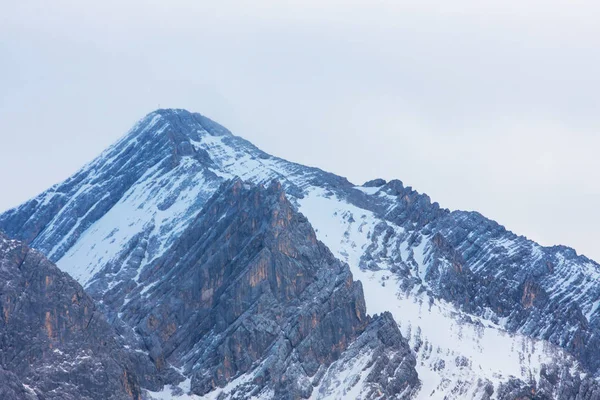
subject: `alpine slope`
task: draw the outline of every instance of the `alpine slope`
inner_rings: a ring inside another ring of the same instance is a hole
[[[191,398],[236,399],[255,398],[376,399],[600,399],[600,265],[565,246],[544,247],[475,212],[447,210],[399,180],[375,179],[359,186],[338,175],[271,156],[206,117],[180,109],[160,109],[145,116],[126,135],[75,174],[23,204],[0,215],[0,231],[46,255],[50,261],[79,282],[121,335],[133,338],[130,347],[148,355],[162,375],[163,388],[145,387],[144,398]]]

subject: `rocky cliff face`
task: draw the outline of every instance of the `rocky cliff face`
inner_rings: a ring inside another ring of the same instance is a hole
[[[354,281],[347,265],[340,263],[318,239],[309,223],[288,200],[280,184],[274,181],[266,188],[236,180],[225,182],[164,255],[142,269],[135,288],[119,285],[104,293],[100,301],[115,327],[111,327],[84,289],[40,254],[19,242],[0,236],[0,270],[4,276],[0,297],[4,320],[1,328],[3,393],[7,399],[133,399],[152,398],[164,382],[169,383],[161,395],[208,395],[234,399],[259,398],[304,399],[343,398],[351,394],[366,399],[385,398],[410,399],[420,388],[413,354],[390,313],[368,317],[361,284]],[[127,327],[134,330],[118,337],[114,330],[126,331]]]
[[[317,238],[306,218],[296,211],[277,181],[264,188],[234,180],[224,184],[164,256],[144,269],[139,279],[145,283],[128,295],[118,314],[143,337],[156,364],[170,363],[181,367],[184,375],[191,377],[191,392],[202,395],[224,388],[232,381],[241,382],[223,393],[233,398],[268,395],[283,399],[318,398],[334,389],[322,384],[324,374],[334,375],[325,379],[328,384],[347,368],[343,363],[329,369],[356,341],[354,352],[364,357],[370,367],[387,372],[385,380],[375,373],[363,382],[347,382],[348,389],[363,394],[363,398],[378,398],[377,393],[389,393],[389,398],[410,398],[419,386],[414,358],[390,315],[372,318],[367,316],[361,284],[354,281],[348,267],[337,260]]]
[[[42,254],[0,234],[0,305],[2,312],[0,323],[0,394],[3,399],[141,399],[140,383],[156,387],[158,382],[153,379],[148,380],[144,375],[153,373],[150,363],[123,348],[112,328],[80,285],[46,259]]]
[[[316,237],[326,245],[337,259],[347,262],[355,279],[362,281],[368,314],[392,315],[416,356],[416,369],[422,383],[418,398],[574,398],[595,399],[599,373],[600,297],[600,265],[563,246],[545,248],[476,213],[447,210],[401,182],[376,179],[358,187],[339,176],[272,157],[203,116],[182,110],[159,110],[146,116],[122,139],[72,177],[21,206],[0,215],[0,228],[41,250],[84,286],[120,332],[127,336],[131,325],[141,334],[159,370],[170,362],[183,369],[198,394],[221,384],[202,386],[202,377],[193,370],[200,356],[185,358],[191,350],[171,323],[184,323],[184,315],[207,332],[223,330],[225,325],[208,307],[219,292],[241,313],[247,305],[241,299],[263,299],[263,281],[242,294],[222,282],[200,283],[183,260],[203,265],[207,274],[219,273],[221,265],[198,249],[203,245],[223,260],[243,242],[256,251],[256,243],[228,225],[228,214],[220,220],[205,213],[219,202],[213,196],[224,182],[237,177],[252,184],[267,184],[277,178],[293,210],[299,210],[315,229]],[[338,358],[326,360],[332,366],[359,365],[344,357],[371,328],[369,324],[353,333],[356,338]],[[257,260],[295,260],[284,248],[276,258],[272,253],[274,244],[250,262],[253,269]],[[204,237],[214,226],[231,233],[223,248]],[[247,366],[265,358],[264,353],[234,364],[229,374],[244,376]],[[312,393],[336,386],[333,375],[325,373]],[[188,285],[181,293],[159,276],[182,275],[179,283]],[[307,278],[293,278],[305,291],[315,284],[308,273],[292,262]],[[221,269],[225,275],[241,279],[241,265]],[[204,347],[200,353],[221,355],[220,351]],[[275,233],[247,228],[247,234],[261,232],[266,237]],[[279,305],[286,304],[274,291],[273,297]],[[208,367],[206,376],[217,373]],[[196,314],[188,307],[200,307]]]

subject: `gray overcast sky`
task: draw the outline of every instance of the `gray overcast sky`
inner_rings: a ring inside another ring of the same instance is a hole
[[[476,210],[545,245],[564,244],[600,261],[600,159],[597,155],[600,144],[600,5],[599,1],[507,0],[337,1],[312,0],[296,1],[123,1],[4,0],[0,17],[0,150],[1,210],[14,206],[71,174],[127,131],[136,120],[157,107],[179,107],[203,113],[272,154],[335,172],[357,183],[376,177],[401,179],[449,208]]]

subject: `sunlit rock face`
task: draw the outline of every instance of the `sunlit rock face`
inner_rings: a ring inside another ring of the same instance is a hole
[[[286,315],[277,312],[313,289],[324,273],[297,261],[310,245],[316,249],[326,245],[336,259],[347,264],[355,280],[362,283],[365,304],[364,315],[390,313],[411,349],[421,384],[417,398],[572,398],[592,399],[597,397],[596,381],[600,375],[600,265],[564,246],[543,247],[474,212],[448,210],[399,180],[375,179],[359,186],[333,174],[270,156],[202,115],[181,110],[157,110],[144,117],[127,135],[70,178],[19,207],[0,214],[0,229],[42,251],[80,283],[120,334],[142,343],[157,369],[171,377],[170,366],[183,368],[180,378],[197,393],[232,393],[232,386],[260,382],[251,373],[280,339],[277,335],[244,336],[251,355],[238,358],[235,347],[226,352],[219,347],[222,336],[215,336],[215,345],[194,349],[195,343],[208,332],[223,333],[252,307],[246,303],[278,305],[269,311],[269,324],[283,324]],[[312,386],[311,396],[337,385],[342,392],[329,391],[334,398],[366,384],[355,372],[336,383],[331,373],[316,372],[326,380],[310,376],[314,368],[299,361]],[[265,202],[261,212],[244,197],[237,198],[230,187],[239,177],[240,193],[259,191],[283,193],[287,204]],[[342,350],[331,345],[332,356],[314,358],[324,365],[368,370],[368,364],[343,362],[357,339]],[[238,218],[239,230],[227,224],[241,200],[265,226],[252,227]],[[300,212],[315,230],[300,241],[286,217]],[[358,325],[342,325],[344,335],[359,338],[372,328],[364,319]],[[197,369],[201,362],[225,362],[225,353],[230,367]],[[321,261],[339,279],[345,275],[337,262]],[[210,235],[221,235],[220,230],[231,234],[220,246],[210,240]],[[253,234],[265,237],[264,251],[258,249]],[[352,284],[343,299],[360,298]],[[308,393],[306,380],[301,381],[295,393]],[[274,203],[281,207],[277,216],[267,213]],[[232,200],[227,208],[221,201],[225,192]],[[238,251],[247,256],[245,264],[233,255]],[[184,333],[191,326],[197,329],[189,340]],[[280,190],[270,186],[274,179],[281,183]],[[308,252],[314,265],[315,249]],[[184,276],[167,283],[170,276]],[[277,230],[287,233],[275,238]]]

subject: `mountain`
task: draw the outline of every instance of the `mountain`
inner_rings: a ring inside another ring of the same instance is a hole
[[[243,279],[256,262],[240,243],[255,244],[251,235],[273,236],[275,231],[249,229],[243,234],[233,228],[235,201],[224,208],[217,206],[227,197],[248,202],[247,194],[238,199],[231,188],[238,185],[241,192],[256,193],[263,184],[273,194],[272,180],[277,180],[293,215],[304,215],[318,237],[337,259],[348,265],[354,280],[362,282],[366,307],[362,314],[380,315],[359,328],[344,318],[349,346],[318,361],[332,382],[348,368],[358,345],[381,347],[383,353],[402,354],[406,337],[416,362],[419,385],[411,378],[405,378],[406,394],[421,398],[600,398],[597,382],[600,372],[600,265],[564,246],[543,247],[474,212],[449,211],[398,180],[388,182],[377,179],[358,186],[339,176],[270,156],[204,116],[182,110],[158,110],[143,118],[129,133],[70,178],[20,206],[0,215],[0,229],[42,252],[81,283],[116,328],[132,327],[159,369],[164,362],[177,368],[196,394],[217,393],[227,381],[228,394],[243,376],[257,383],[258,361],[282,359],[260,350],[208,385],[205,378],[219,371],[204,366],[227,354],[218,343],[207,343],[207,336],[230,332],[236,321],[208,306],[207,278],[223,273],[230,277],[224,282],[212,282],[210,288],[224,296],[223,303],[250,313],[249,322],[261,315],[249,305],[235,302],[246,296],[254,300],[252,289],[227,286],[228,282]],[[320,245],[309,241],[313,257],[285,272],[286,280],[298,272],[343,270]],[[302,295],[316,283],[307,278],[305,290],[291,298],[268,297],[268,303],[278,305],[265,318],[278,320],[278,327],[287,327],[291,320],[275,318],[277,311],[292,319],[292,303],[299,300],[308,311],[312,307]],[[363,338],[382,337],[373,326],[390,328],[390,320],[396,320],[400,333],[392,349]],[[267,219],[267,204],[284,204],[266,200],[247,213]],[[209,236],[227,232],[240,237],[233,242],[215,241]],[[212,255],[222,260],[238,256],[249,262],[214,265]],[[200,334],[187,344],[171,327]],[[277,249],[283,263],[292,262],[282,249]],[[314,378],[314,369],[302,367],[307,378]],[[273,252],[276,241],[266,241],[263,246]],[[307,228],[297,227],[287,233],[291,237]],[[276,343],[283,338],[274,334],[268,343]],[[312,396],[320,393],[316,380]],[[305,249],[298,237],[293,244]],[[408,353],[402,359],[410,366]],[[202,356],[191,355],[199,348]],[[205,214],[214,206],[214,215]]]

